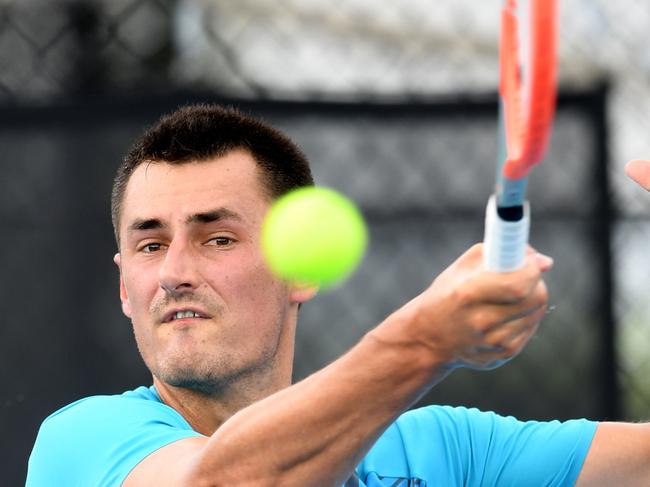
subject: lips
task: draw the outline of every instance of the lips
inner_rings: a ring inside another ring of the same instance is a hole
[[[202,310],[194,307],[183,307],[181,308],[175,308],[168,311],[163,315],[162,323],[167,323],[183,319],[208,319],[212,317]]]

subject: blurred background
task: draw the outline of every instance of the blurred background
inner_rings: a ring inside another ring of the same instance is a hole
[[[26,462],[41,420],[54,410],[85,395],[118,393],[151,382],[134,345],[130,324],[120,311],[108,201],[113,174],[132,139],[162,114],[188,102],[217,102],[238,106],[279,126],[301,145],[312,161],[317,181],[346,193],[360,204],[371,228],[371,247],[360,269],[346,284],[302,307],[294,378],[301,379],[336,358],[394,309],[428,286],[434,277],[470,245],[482,239],[484,206],[492,190],[496,143],[498,31],[500,0],[401,0],[385,3],[362,0],[0,0],[0,354],[0,463],[7,486],[24,484]],[[533,213],[532,244],[557,259],[547,279],[554,309],[529,347],[513,362],[489,374],[458,370],[422,402],[474,406],[528,419],[587,417],[594,419],[646,419],[650,414],[650,196],[625,179],[622,168],[629,158],[650,157],[650,52],[646,46],[650,11],[642,0],[565,0],[561,1],[560,92],[556,124],[547,163],[534,171],[530,191]]]

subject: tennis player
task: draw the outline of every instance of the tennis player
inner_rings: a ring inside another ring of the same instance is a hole
[[[152,375],[152,384],[118,395],[86,397],[55,412],[43,421],[29,461],[27,486],[421,486],[650,485],[650,428],[639,424],[597,423],[583,419],[565,422],[524,422],[473,409],[432,406],[404,413],[414,402],[456,368],[491,369],[516,356],[535,332],[546,310],[547,292],[541,275],[553,265],[549,258],[530,250],[524,269],[502,275],[482,270],[482,245],[473,246],[431,283],[430,287],[385,319],[340,359],[301,382],[291,385],[294,338],[300,304],[312,298],[317,290],[289,286],[271,275],[264,264],[258,240],[261,222],[272,199],[295,187],[312,184],[310,169],[300,150],[279,131],[235,111],[214,106],[189,106],[163,118],[135,142],[118,171],[113,190],[112,212],[118,246],[119,287],[123,313],[131,319],[138,348]]]

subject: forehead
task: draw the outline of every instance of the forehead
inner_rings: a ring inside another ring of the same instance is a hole
[[[230,208],[245,215],[267,206],[270,200],[262,183],[261,172],[251,155],[244,151],[233,151],[224,156],[205,161],[184,163],[175,165],[163,162],[143,163],[135,169],[130,178],[124,194],[122,209],[121,228],[130,220],[137,218],[155,218],[163,220],[169,220],[212,209],[218,206]]]

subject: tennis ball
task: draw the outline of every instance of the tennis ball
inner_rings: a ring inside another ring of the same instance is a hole
[[[365,222],[359,210],[351,200],[334,190],[323,187],[305,187],[292,191],[281,197],[271,206],[263,224],[261,238],[263,252],[270,268],[276,275],[291,282],[328,288],[342,281],[351,274],[360,261],[365,251],[368,237]]]

